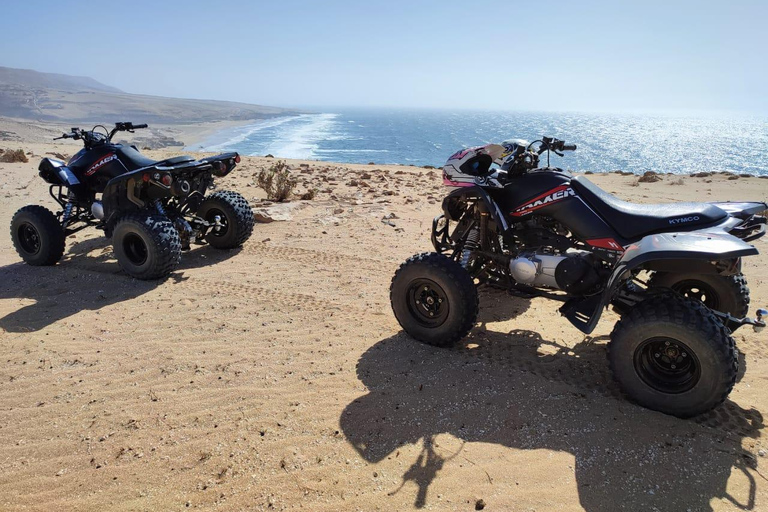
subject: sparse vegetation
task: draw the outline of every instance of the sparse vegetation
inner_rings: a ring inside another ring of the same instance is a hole
[[[316,188],[312,188],[300,196],[301,201],[302,200],[313,200],[316,196],[318,189]]]
[[[296,179],[292,178],[288,167],[284,161],[278,161],[265,170],[261,170],[258,174],[257,179],[258,186],[264,190],[267,194],[267,198],[272,201],[283,202],[289,200],[297,183]]]
[[[662,180],[661,176],[657,173],[653,171],[646,171],[638,180],[639,182],[644,183],[652,183],[657,182]]]
[[[21,162],[24,163],[29,162],[27,157],[22,149],[17,150],[10,150],[0,153],[0,162],[9,163]]]
[[[671,182],[670,184],[673,185],[685,185],[685,180],[681,177],[676,180]]]

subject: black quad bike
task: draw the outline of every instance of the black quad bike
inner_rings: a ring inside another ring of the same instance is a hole
[[[89,226],[99,227],[111,238],[116,258],[127,274],[139,279],[157,279],[168,275],[180,261],[181,251],[190,247],[190,242],[207,243],[216,248],[229,249],[242,245],[252,234],[254,218],[250,205],[240,194],[230,191],[219,191],[206,195],[213,186],[214,177],[223,177],[232,171],[240,159],[238,153],[227,153],[198,160],[188,156],[180,156],[160,161],[151,160],[140,153],[136,147],[113,143],[112,139],[117,132],[146,128],[147,124],[135,125],[129,122],[120,122],[110,131],[100,124],[89,131],[74,128],[56,139],[83,140],[84,147],[66,163],[52,158],[44,158],[39,165],[39,174],[50,186],[50,194],[63,209],[55,214],[42,206],[34,205],[24,207],[17,211],[11,222],[11,235],[15,248],[26,263],[37,266],[56,264],[63,255],[66,237]]]
[[[476,286],[483,284],[499,286],[524,297],[542,296],[563,302],[560,312],[584,333],[592,333],[605,307],[612,306],[621,316],[612,333],[608,348],[609,364],[623,392],[640,405],[680,417],[690,417],[707,411],[725,400],[735,383],[739,363],[732,332],[748,323],[757,331],[764,329],[766,310],[758,310],[755,319],[748,318],[749,290],[741,269],[741,258],[759,253],[749,242],[764,235],[766,219],[758,214],[768,208],[763,202],[691,203],[644,205],[622,201],[583,178],[549,166],[549,155],[577,148],[547,136],[536,142],[515,141],[463,150],[451,156],[443,169],[444,184],[454,188],[442,202],[443,213],[434,219],[432,233],[433,252],[412,256],[398,269],[391,283],[390,297],[394,314],[405,331],[419,341],[442,347],[452,346],[467,335],[476,322],[479,307]],[[539,166],[539,157],[547,152],[547,166]]]

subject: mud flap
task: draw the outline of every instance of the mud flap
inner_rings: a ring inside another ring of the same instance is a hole
[[[568,319],[573,325],[586,334],[591,333],[600,317],[599,311],[602,305],[602,295],[599,294],[588,297],[573,298],[569,300],[559,309],[560,313]]]

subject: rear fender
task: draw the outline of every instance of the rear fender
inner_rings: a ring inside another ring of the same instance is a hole
[[[209,164],[213,169],[213,174],[219,177],[225,176],[233,170],[237,163],[240,155],[236,152],[229,152],[201,159],[200,162],[205,164]]]
[[[761,202],[716,202],[711,203],[725,211],[730,215],[741,219],[745,219],[753,215],[758,214],[768,209],[768,204]]]
[[[758,249],[731,235],[724,233],[709,233],[701,231],[697,232],[666,233],[646,236],[637,243],[629,246],[615,266],[598,301],[588,299],[591,312],[575,303],[569,308],[567,303],[561,310],[575,326],[587,334],[591,333],[599,320],[604,308],[612,302],[622,283],[631,276],[633,270],[644,269],[674,268],[679,265],[688,268],[712,271],[715,266],[711,263],[726,260],[733,260],[758,254]],[[578,310],[578,315],[568,313]]]

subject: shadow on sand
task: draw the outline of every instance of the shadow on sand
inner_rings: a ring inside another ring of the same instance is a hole
[[[68,247],[63,259],[58,265],[51,267],[31,267],[21,262],[0,267],[0,299],[24,299],[34,301],[0,318],[0,328],[8,332],[32,332],[40,330],[57,321],[85,310],[96,310],[117,303],[135,298],[154,289],[164,281],[142,281],[131,278],[123,272],[112,255],[111,246],[105,238],[101,237],[78,242]],[[183,253],[180,265],[168,278],[177,282],[186,280],[182,273],[186,270],[215,264],[237,255],[240,249],[223,251],[204,246]]]
[[[731,505],[746,510],[754,509],[757,484],[757,461],[740,447],[743,437],[759,438],[763,422],[759,410],[745,410],[731,400],[695,420],[682,420],[634,406],[622,397],[611,378],[605,355],[606,337],[589,338],[572,348],[549,341],[533,331],[492,332],[481,326],[458,348],[447,350],[422,345],[403,333],[377,342],[360,357],[356,374],[370,392],[347,405],[339,421],[347,439],[365,460],[376,464],[406,445],[421,444],[421,453],[402,477],[402,483],[413,482],[419,487],[413,502],[419,508],[429,504],[429,486],[459,453],[443,456],[434,449],[435,437],[445,433],[465,442],[491,443],[520,450],[552,450],[570,453],[575,459],[574,471],[581,506],[589,511],[640,510],[711,510],[710,501],[714,498],[726,499]],[[514,480],[516,474],[525,474],[525,466],[512,463],[496,479]],[[732,472],[746,483],[735,496],[728,493],[727,484]],[[513,309],[524,310],[526,301],[512,299]],[[497,319],[492,312],[482,314],[489,320]],[[390,493],[404,492],[401,486]],[[515,316],[509,311],[499,317]]]

